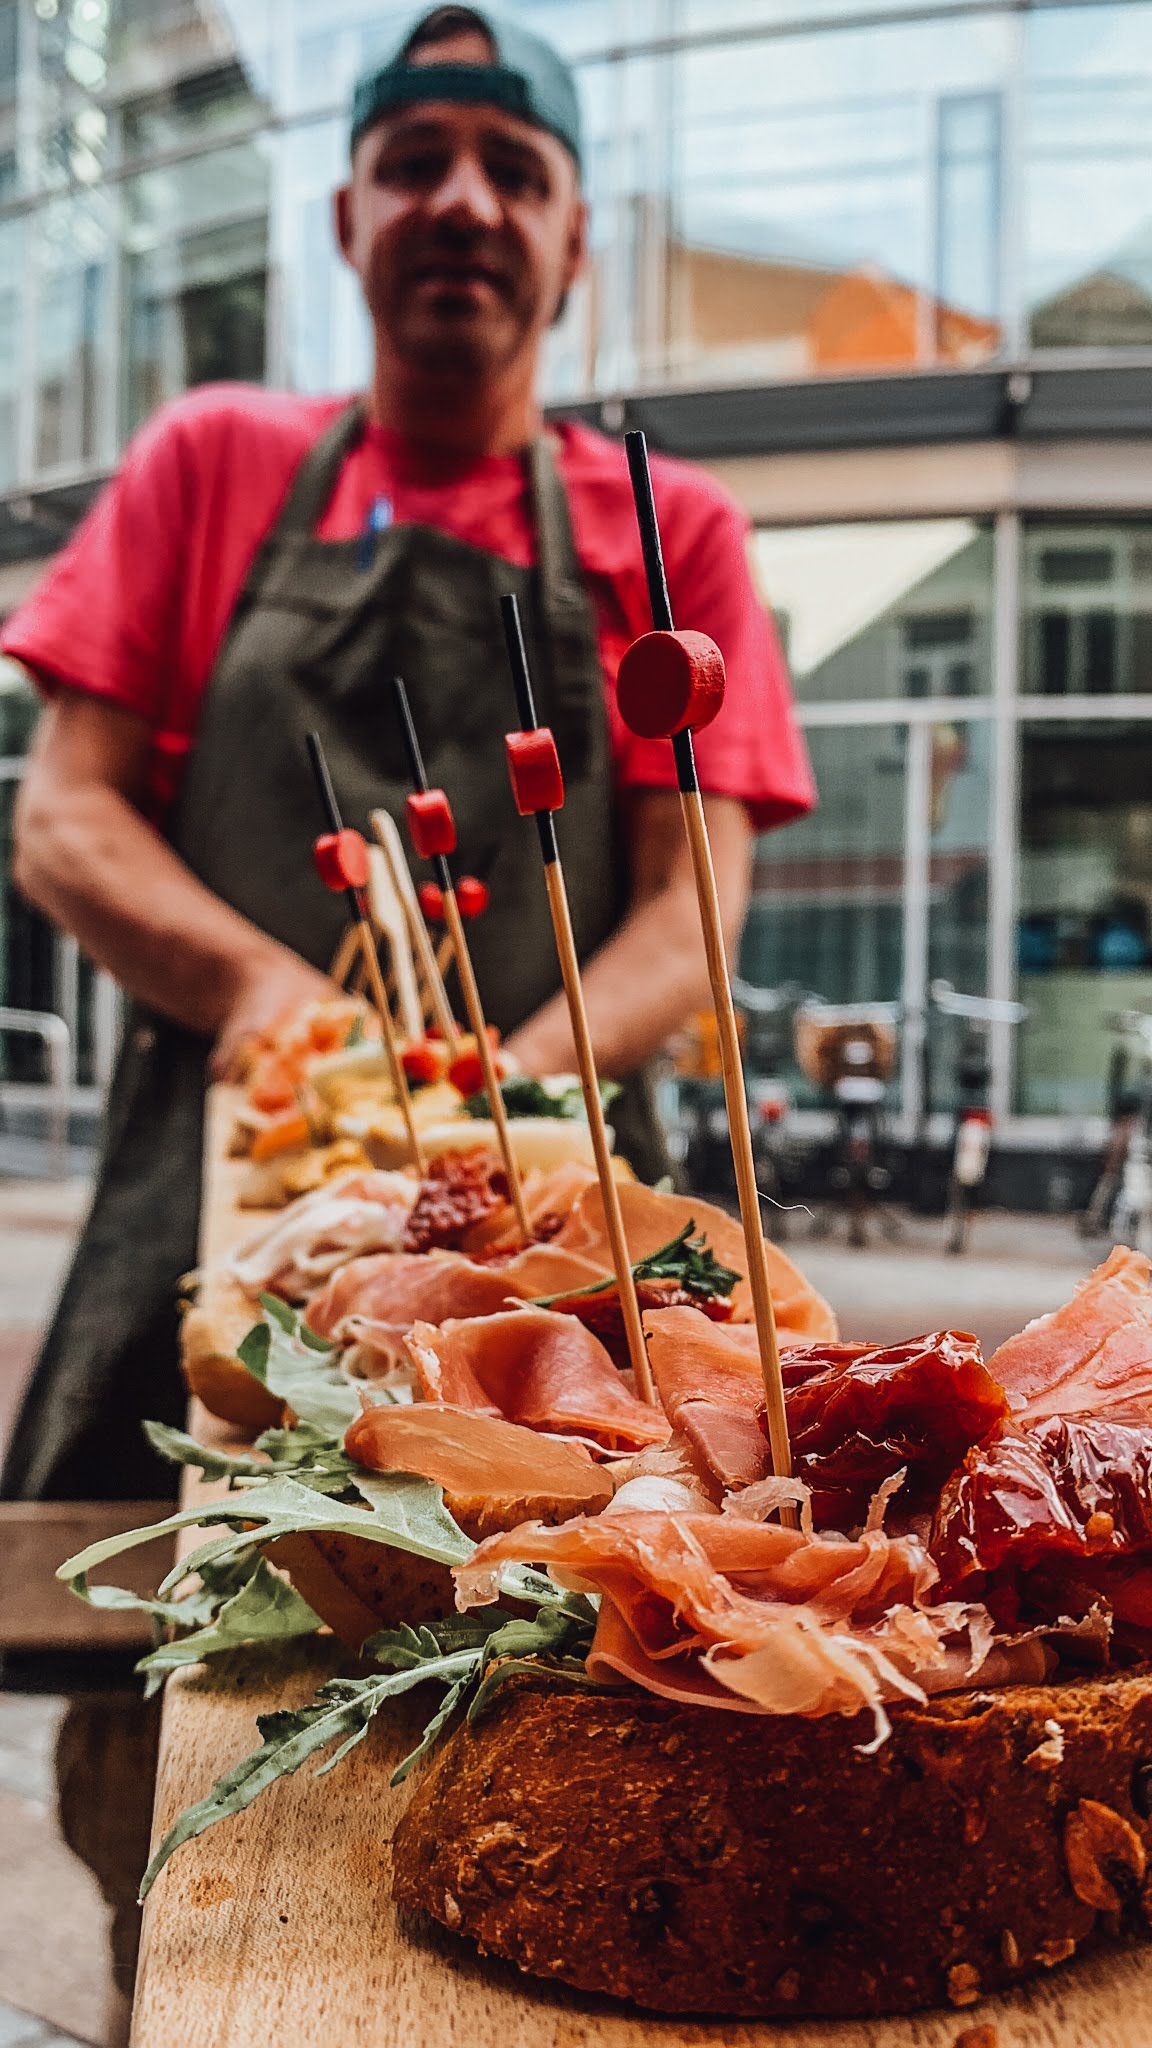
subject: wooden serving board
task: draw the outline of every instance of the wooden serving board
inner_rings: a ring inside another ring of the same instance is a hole
[[[425,1714],[419,1697],[397,1705],[338,1770],[317,1781],[310,1768],[273,1787],[254,1808],[180,1850],[158,1880],[146,1909],[132,2048],[360,2048],[590,2048],[889,2048],[1147,2048],[1152,2039],[1152,1948],[1117,1947],[1063,1966],[1021,1991],[968,2008],[890,2021],[788,2024],[664,2019],[526,1978],[431,1926],[398,1917],[390,1901],[391,1833],[406,1792],[389,1787],[391,1764],[408,1750]],[[256,1714],[303,1703],[324,1678],[351,1667],[337,1645],[310,1643],[271,1654],[244,1653],[168,1680],[155,1821],[158,1833],[257,1743]],[[223,1155],[232,1101],[219,1090],[210,1113],[203,1253],[209,1258],[245,1234],[255,1220],[234,1207],[240,1169]]]

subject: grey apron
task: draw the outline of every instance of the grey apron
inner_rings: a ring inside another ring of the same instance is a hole
[[[557,991],[559,976],[534,835],[513,808],[502,737],[515,718],[497,599],[511,589],[520,600],[542,719],[553,726],[565,775],[566,805],[557,822],[579,953],[592,953],[619,923],[628,890],[613,801],[603,685],[592,605],[581,582],[564,490],[547,441],[536,441],[529,455],[540,566],[529,570],[425,526],[396,526],[377,537],[371,566],[363,567],[359,540],[322,544],[314,535],[345,457],[364,429],[359,404],[342,413],[301,463],[282,513],[251,568],[211,678],[170,841],[203,883],[263,929],[320,968],[330,960],[344,923],[343,903],[320,886],[312,865],[311,843],[322,826],[303,744],[306,730],[320,730],[346,820],[363,827],[373,806],[401,818],[408,789],[388,677],[405,676],[432,783],[449,792],[460,838],[455,868],[488,882],[493,905],[469,932],[487,1015],[507,1033]],[[179,1423],[186,1403],[178,1368],[177,1280],[196,1264],[207,1041],[137,1006],[130,1014],[109,1100],[104,1150],[94,1203],[15,1428],[0,1488],[5,1499],[155,1498],[174,1490],[174,1474],[146,1446],[142,1418]],[[644,1178],[666,1169],[646,1078],[637,1075],[614,1112],[621,1146]]]

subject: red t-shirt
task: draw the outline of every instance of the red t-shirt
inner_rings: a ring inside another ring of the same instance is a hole
[[[298,464],[347,399],[305,397],[236,384],[199,388],[160,410],[131,443],[118,473],[0,637],[2,650],[34,670],[46,688],[68,686],[125,707],[147,720],[155,736],[151,791],[160,817],[175,794],[216,657],[257,548],[277,519]],[[714,480],[696,468],[657,456],[651,466],[676,624],[711,634],[726,658],[728,687],[722,712],[696,739],[702,788],[745,800],[757,827],[780,824],[810,809],[815,792],[775,631],[755,592],[745,554],[745,518]],[[568,494],[578,558],[595,607],[618,787],[676,787],[671,746],[630,735],[616,710],[614,681],[626,645],[651,624],[624,454],[619,444],[578,424],[557,429],[559,466]],[[472,462],[419,460],[396,432],[370,425],[343,465],[317,533],[321,541],[354,538],[378,496],[391,500],[395,522],[426,524],[526,567],[535,560],[535,535],[525,466],[515,455]]]

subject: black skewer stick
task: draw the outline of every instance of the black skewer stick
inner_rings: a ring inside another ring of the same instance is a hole
[[[773,1470],[778,1477],[789,1477],[792,1467],[775,1319],[763,1236],[741,1055],[711,850],[698,779],[691,731],[688,727],[671,734],[683,815],[693,868],[716,1018],[727,1113],[764,1384]],[[624,435],[654,629],[671,633],[674,628],[644,432],[635,430]],[[798,1518],[790,1504],[781,1510],[782,1518],[795,1527]]]
[[[638,1393],[651,1405],[656,1398],[606,1127],[569,906],[552,809],[533,811],[543,860],[546,889],[573,1034],[582,1092],[592,1144],[620,1299],[628,1349]],[[501,598],[501,612],[521,728],[525,732],[539,730],[517,600],[512,593]]]
[[[418,1171],[423,1171],[423,1159],[407,1080],[396,1043],[393,1023],[371,923],[366,891],[351,884],[344,889],[350,919],[350,929],[356,933],[373,1002],[380,1018],[382,1040],[394,1093],[400,1110],[411,1155]],[[344,828],[321,739],[316,731],[306,734],[306,745],[324,817],[330,833],[339,835]]]
[[[525,1204],[519,1169],[512,1143],[507,1113],[495,1069],[481,998],[447,857],[437,853],[430,862],[442,895],[445,921],[454,954],[460,988],[480,1063],[492,1118],[518,1227],[526,1244],[532,1241],[532,1231]],[[427,793],[430,788],[404,680],[394,675],[393,690],[412,781],[417,792]]]

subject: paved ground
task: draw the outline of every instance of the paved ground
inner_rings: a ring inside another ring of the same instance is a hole
[[[0,1694],[0,1838],[6,1848],[0,1870],[0,2048],[68,2048],[68,2043],[99,2041],[104,1992],[104,1909],[94,1884],[60,1841],[53,1814],[51,1757],[64,1702]],[[977,1219],[968,1256],[951,1260],[941,1253],[942,1225],[913,1218],[902,1224],[899,1242],[878,1241],[861,1253],[845,1248],[842,1227],[815,1238],[807,1215],[791,1219],[787,1249],[838,1309],[845,1335],[883,1339],[948,1325],[976,1330],[988,1350],[1030,1318],[1058,1304],[1099,1254],[1079,1242],[1068,1220],[990,1215]],[[69,1254],[88,1193],[82,1180],[53,1184],[0,1182],[0,1442]]]

